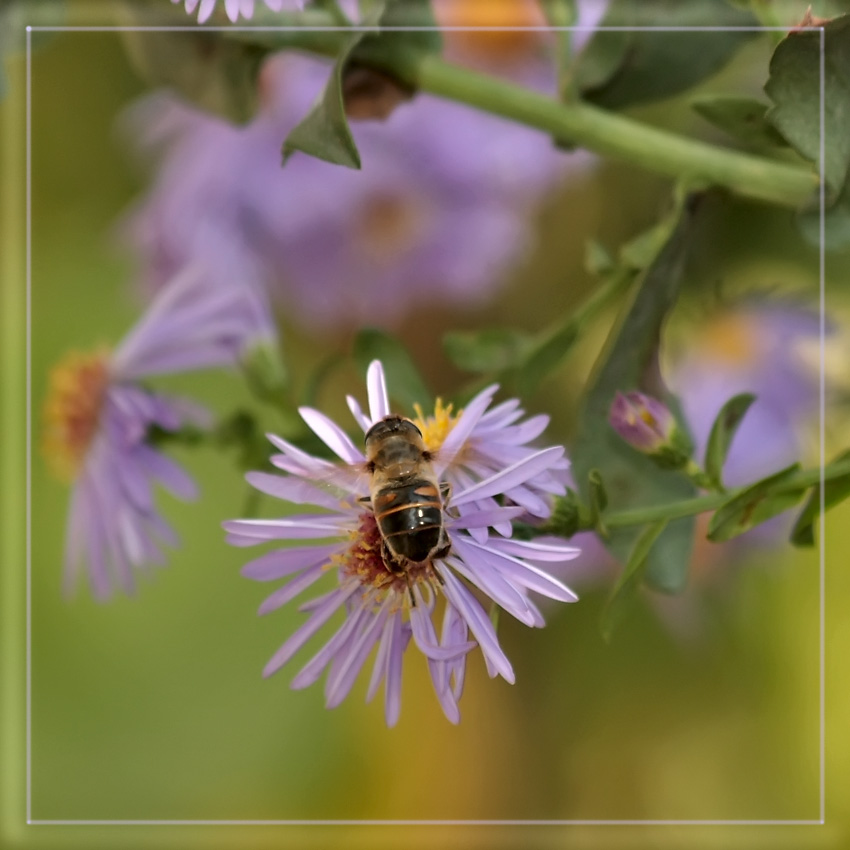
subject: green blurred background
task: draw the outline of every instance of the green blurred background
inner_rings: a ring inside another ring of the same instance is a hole
[[[61,560],[68,489],[51,478],[36,450],[32,460],[32,818],[36,820],[817,820],[820,816],[820,582],[818,553],[783,548],[756,553],[705,600],[705,624],[697,638],[683,642],[643,603],[608,645],[599,637],[598,620],[608,589],[589,587],[578,604],[549,610],[546,630],[531,630],[502,617],[500,637],[517,673],[516,686],[488,679],[478,656],[471,665],[457,728],[443,718],[421,658],[407,654],[401,722],[386,730],[380,700],[364,705],[365,680],[335,711],[324,710],[321,686],[291,692],[288,683],[297,663],[267,681],[259,675],[266,660],[301,621],[293,604],[264,619],[254,615],[266,589],[238,576],[247,554],[224,545],[219,521],[242,514],[246,491],[229,457],[202,450],[177,454],[201,485],[202,499],[188,506],[163,497],[161,507],[180,534],[182,546],[135,596],[97,605],[83,587],[71,602],[61,598]],[[4,733],[4,846],[431,846],[734,846],[843,847],[850,834],[848,695],[847,559],[850,554],[850,507],[837,508],[826,520],[826,827],[806,826],[318,827],[23,827],[24,790],[23,359],[23,59],[9,62],[10,92],[3,104],[4,492],[3,611]],[[52,38],[32,58],[32,392],[35,435],[50,366],[68,350],[119,340],[140,308],[126,284],[130,262],[111,245],[110,227],[145,183],[116,137],[114,119],[144,88],[129,67],[116,35],[69,33]],[[582,269],[583,244],[590,236],[614,246],[654,221],[667,195],[667,183],[623,165],[608,165],[576,175],[540,213],[540,249],[517,269],[513,282],[487,310],[459,315],[436,307],[401,330],[435,390],[452,390],[460,379],[438,352],[443,329],[511,323],[536,330],[594,285]],[[800,244],[784,212],[731,203],[710,223],[695,289],[721,277],[731,288],[780,283],[806,292],[817,288],[817,253]],[[551,440],[569,439],[577,395],[607,326],[602,321],[569,362],[526,406],[553,413]],[[310,339],[289,322],[283,344],[298,382],[332,345],[345,352],[352,333]],[[249,402],[236,376],[216,374],[167,382],[224,412],[220,399]],[[352,368],[336,374],[319,399],[329,414],[340,414],[343,391],[366,395]],[[757,43],[725,73],[729,85],[763,67],[769,46]],[[682,109],[644,110],[643,117],[695,132],[705,129]],[[847,259],[829,258],[827,293],[837,304],[850,267]]]

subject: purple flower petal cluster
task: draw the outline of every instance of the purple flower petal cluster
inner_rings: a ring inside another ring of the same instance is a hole
[[[230,21],[235,23],[241,15],[244,19],[250,19],[254,10],[254,0],[224,0],[225,11]],[[176,0],[172,0],[172,3],[183,2],[187,14],[191,15],[198,7],[198,22],[203,23],[208,20],[215,8],[217,0]],[[303,3],[299,0],[263,0],[266,6],[273,11],[280,11],[286,6],[293,9],[302,9]]]
[[[280,168],[280,143],[311,106],[327,81],[327,66],[316,60],[287,53],[272,57],[262,69],[263,110],[249,127],[236,127],[192,109],[166,94],[157,94],[139,103],[128,116],[128,136],[159,162],[154,184],[125,219],[120,232],[139,259],[142,289],[155,291],[184,265],[202,257],[228,271],[221,276],[261,281],[301,324],[311,328],[356,324],[393,325],[417,307],[446,302],[472,306],[485,300],[502,278],[506,266],[518,258],[534,239],[528,212],[564,171],[569,158],[538,131],[424,94],[396,108],[385,121],[361,121],[351,125],[364,165],[358,172],[296,153]]]
[[[562,544],[515,540],[505,535],[488,535],[489,528],[502,528],[526,510],[522,505],[499,505],[492,497],[538,488],[553,489],[551,469],[562,465],[562,447],[532,451],[516,433],[504,437],[505,454],[500,457],[495,447],[489,456],[494,471],[470,477],[450,495],[444,521],[452,549],[446,557],[406,566],[404,576],[389,570],[381,554],[382,537],[372,511],[360,500],[369,493],[364,454],[338,425],[315,409],[300,410],[306,423],[344,465],[313,457],[274,434],[269,438],[280,451],[271,461],[288,476],[252,472],[246,477],[255,488],[281,499],[321,510],[275,519],[244,519],[224,522],[230,544],[248,546],[274,540],[315,542],[270,551],[244,566],[243,575],[263,582],[290,578],[260,606],[261,615],[279,608],[334,571],[337,577],[332,589],[301,605],[309,619],[278,650],[263,670],[267,677],[282,667],[341,609],[346,614],[339,628],[295,676],[292,687],[311,686],[326,670],[325,691],[327,707],[337,706],[347,695],[373,649],[377,647],[367,697],[371,700],[383,680],[385,687],[385,718],[390,727],[397,722],[400,710],[402,657],[411,640],[427,659],[436,694],[449,721],[459,722],[458,702],[463,688],[467,655],[474,646],[479,645],[489,674],[514,682],[514,673],[479,597],[481,593],[525,624],[538,627],[545,623],[529,591],[560,601],[575,601],[575,595],[537,564],[562,562],[576,556],[576,548]],[[486,413],[494,387],[477,397],[455,420],[446,440],[456,431],[464,435],[461,445],[499,436],[495,425],[508,415],[504,404]],[[356,420],[365,429],[391,413],[381,364],[375,361],[368,372],[369,411],[366,415],[352,398],[349,402]],[[441,481],[450,481],[459,468],[450,461],[441,468]],[[325,488],[330,481],[344,492],[342,499]],[[442,611],[439,634],[434,621],[440,607]]]
[[[191,476],[148,441],[151,428],[173,433],[187,425],[209,428],[210,413],[190,400],[152,391],[139,382],[149,377],[200,368],[232,366],[256,345],[268,344],[273,330],[263,297],[246,286],[211,287],[200,269],[188,269],[159,294],[138,323],[112,353],[104,349],[89,355],[72,354],[54,368],[45,409],[44,455],[57,471],[73,480],[64,559],[65,591],[73,590],[84,567],[96,598],[106,599],[117,586],[129,594],[135,587],[134,569],[164,563],[163,545],[176,545],[176,535],[156,509],[153,490],[157,482],[176,497],[190,501],[197,493]]]

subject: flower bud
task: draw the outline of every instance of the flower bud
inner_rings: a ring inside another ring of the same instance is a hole
[[[633,391],[625,394],[618,392],[612,404],[609,415],[609,422],[618,435],[634,448],[652,458],[662,468],[679,469],[688,464],[692,450],[692,446],[686,434],[682,432],[670,410],[661,401],[642,393]]]

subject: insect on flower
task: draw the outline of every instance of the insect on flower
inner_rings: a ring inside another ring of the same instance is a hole
[[[574,558],[579,551],[564,543],[511,540],[512,520],[527,513],[524,500],[544,515],[542,493],[563,492],[560,473],[566,467],[561,446],[537,450],[524,445],[546,425],[539,417],[515,426],[523,411],[512,401],[487,410],[496,387],[485,390],[455,417],[439,403],[434,418],[405,419],[390,410],[381,364],[376,361],[368,368],[369,414],[365,414],[353,398],[348,399],[350,409],[365,433],[363,452],[339,426],[315,409],[303,408],[299,411],[307,424],[344,463],[339,465],[311,455],[273,434],[268,437],[280,451],[271,460],[287,477],[252,471],[246,478],[257,489],[290,502],[314,505],[324,510],[272,519],[240,519],[223,523],[232,545],[249,546],[272,540],[316,540],[314,544],[272,550],[245,565],[243,575],[263,582],[293,576],[260,606],[261,615],[276,609],[334,571],[337,580],[328,592],[300,606],[310,617],[278,650],[263,670],[266,677],[279,670],[342,607],[347,614],[335,633],[293,678],[293,688],[314,684],[326,669],[326,705],[333,708],[345,698],[373,648],[377,648],[367,699],[385,682],[387,724],[392,726],[399,717],[402,657],[411,639],[427,659],[436,694],[447,717],[457,723],[468,652],[479,645],[489,674],[514,682],[514,673],[481,600],[500,606],[529,627],[545,625],[529,591],[562,601],[575,601],[576,595],[537,564]],[[433,619],[441,607],[442,624],[439,638]],[[328,482],[340,488],[343,495],[329,493]]]

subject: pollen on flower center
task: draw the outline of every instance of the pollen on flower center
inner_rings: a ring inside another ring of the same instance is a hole
[[[436,576],[430,563],[410,564],[403,574],[392,573],[387,567],[382,556],[382,539],[374,515],[370,512],[366,512],[361,515],[358,527],[351,535],[351,543],[345,551],[333,556],[332,560],[346,576],[356,576],[363,586],[373,588],[378,591],[374,601],[380,603],[390,591],[398,593],[400,604],[406,605],[409,598],[407,587],[420,583],[435,585]]]
[[[45,424],[42,448],[46,459],[54,473],[63,480],[71,480],[77,472],[98,426],[105,391],[108,379],[108,352],[104,349],[89,353],[69,352],[50,372],[48,392],[43,411]]]
[[[416,416],[414,422],[422,434],[426,448],[430,451],[438,450],[456,423],[463,410],[459,410],[457,414],[453,414],[453,404],[444,405],[441,398],[437,398],[433,415],[426,416],[418,403],[414,405]]]

